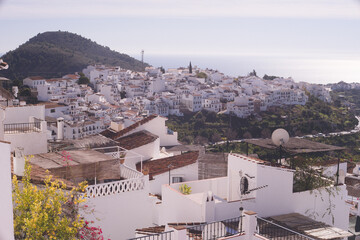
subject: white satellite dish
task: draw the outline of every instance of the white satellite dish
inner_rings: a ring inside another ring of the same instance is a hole
[[[275,145],[280,146],[284,145],[285,144],[289,141],[289,135],[287,131],[285,129],[279,128],[280,129],[276,129],[272,134],[272,141]]]

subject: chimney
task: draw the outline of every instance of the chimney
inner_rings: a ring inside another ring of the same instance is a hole
[[[111,120],[110,128],[115,131],[118,132],[122,130],[123,128],[124,130],[124,121],[122,117],[119,117],[115,118],[112,122]]]
[[[58,118],[57,119],[57,141],[60,141],[64,139],[64,118],[60,117]]]
[[[12,89],[13,94],[15,97],[15,98],[19,97],[17,95],[19,91],[18,86],[13,86]]]
[[[23,150],[25,149],[18,147],[16,148],[15,149],[15,154],[13,160],[13,170],[15,175],[20,176],[24,176],[25,166],[25,160]]]

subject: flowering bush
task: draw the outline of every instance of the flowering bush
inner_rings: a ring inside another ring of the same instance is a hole
[[[15,175],[13,178],[13,189],[14,223],[15,239],[34,239],[38,240],[47,239],[81,239],[102,240],[102,229],[90,227],[88,222],[83,220],[79,213],[79,206],[86,201],[83,193],[88,184],[84,181],[69,191],[66,189],[66,185],[61,181],[54,179],[50,175],[45,178],[45,187],[38,187],[30,183],[31,166],[28,162],[29,159],[26,156],[24,176],[20,182]],[[86,233],[82,230],[89,228]]]

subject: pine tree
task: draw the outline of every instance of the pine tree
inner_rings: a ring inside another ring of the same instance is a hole
[[[189,68],[189,72],[191,75],[192,71],[192,65],[190,60]]]

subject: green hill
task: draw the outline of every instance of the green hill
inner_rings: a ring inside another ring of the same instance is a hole
[[[326,133],[351,130],[356,126],[358,121],[353,114],[347,108],[339,107],[324,102],[315,97],[310,95],[307,103],[303,106],[297,105],[272,108],[265,112],[261,112],[258,116],[251,116],[247,118],[239,118],[225,114],[217,114],[213,112],[202,111],[195,113],[186,113],[183,117],[171,116],[168,117],[167,126],[171,129],[178,132],[178,136],[179,140],[187,143],[194,143],[215,142],[226,139],[259,138],[269,138],[274,130],[278,128],[283,128],[287,130],[291,136],[300,136],[308,134]]]
[[[21,80],[26,77],[34,75],[40,75],[44,77],[59,77],[66,74],[80,71],[87,66],[91,64],[102,64],[112,66],[119,66],[126,69],[141,71],[149,64],[143,64],[139,61],[125,54],[122,54],[100,45],[95,42],[73,33],[60,31],[55,32],[47,32],[39,34],[18,47],[18,48],[3,55],[2,59],[9,64],[9,69],[1,71],[0,75],[8,78],[12,80]]]

